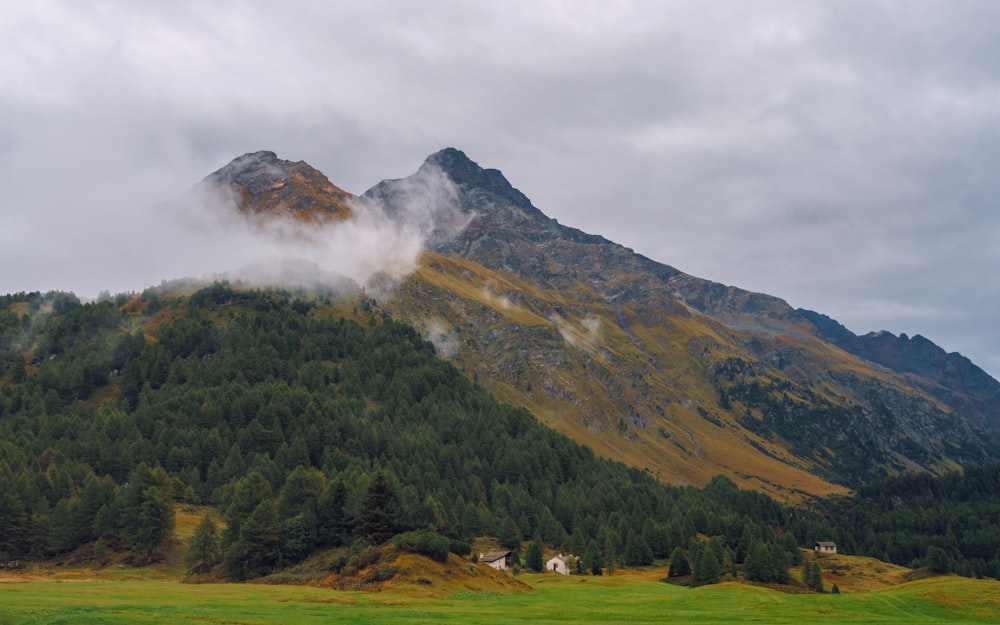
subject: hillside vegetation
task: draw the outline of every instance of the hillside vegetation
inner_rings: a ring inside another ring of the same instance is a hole
[[[173,502],[216,506],[222,523],[207,517],[192,541],[192,570],[239,579],[258,577],[293,565],[322,550],[344,550],[327,563],[330,570],[369,568],[380,554],[365,548],[393,540],[402,548],[442,559],[451,551],[467,556],[473,538],[488,534],[512,550],[529,540],[580,555],[582,568],[592,571],[645,564],[681,551],[707,582],[740,563],[756,548],[766,550],[776,575],[797,559],[799,546],[831,537],[847,543],[851,537],[804,512],[793,512],[758,492],[741,490],[723,477],[703,488],[664,486],[647,473],[596,457],[590,450],[539,424],[526,410],[503,405],[465,378],[412,329],[385,316],[369,299],[345,305],[273,291],[242,290],[220,283],[185,295],[165,292],[84,304],[68,293],[12,295],[2,301],[4,364],[0,381],[0,523],[0,551],[5,560],[54,556],[94,543],[96,550],[132,550],[138,562],[153,561],[173,526]],[[391,566],[376,575],[392,576]]]

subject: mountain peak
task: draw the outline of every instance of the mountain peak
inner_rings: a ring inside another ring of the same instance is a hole
[[[247,153],[234,159],[229,163],[215,172],[210,176],[221,180],[232,181],[241,181],[265,171],[269,171],[273,174],[281,174],[281,164],[288,161],[281,161],[274,152],[265,150]]]
[[[347,203],[350,194],[331,183],[327,177],[304,161],[294,162],[280,159],[273,151],[262,150],[239,156],[206,178],[205,182],[232,189],[239,198],[240,209],[245,212],[273,217],[289,215],[299,220],[330,219],[343,219],[352,213]]]
[[[443,172],[455,183],[460,186],[473,187],[483,190],[507,200],[520,207],[533,207],[530,200],[520,191],[512,186],[500,170],[494,169],[484,169],[460,150],[449,146],[432,154],[425,159],[424,166],[435,166]]]

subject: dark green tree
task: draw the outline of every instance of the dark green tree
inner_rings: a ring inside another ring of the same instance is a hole
[[[501,545],[506,548],[516,551],[520,550],[521,542],[521,533],[516,524],[510,517],[505,517],[500,524],[498,539]]]
[[[788,554],[780,544],[776,543],[772,543],[769,548],[771,553],[771,564],[773,568],[773,576],[772,581],[782,584],[787,584],[790,580],[788,571],[789,565],[789,558]]]
[[[279,563],[281,554],[281,525],[274,506],[268,498],[260,502],[241,526],[238,538],[225,553],[224,565],[228,575],[237,580],[256,578],[267,574]]]
[[[316,540],[318,545],[330,547],[340,546],[346,543],[350,535],[349,520],[345,511],[346,496],[346,485],[340,479],[327,482],[317,504],[317,527]]]
[[[675,547],[671,553],[669,571],[669,577],[679,577],[691,574],[691,568],[688,559],[683,550],[679,547]]]
[[[185,559],[185,564],[188,568],[188,574],[208,573],[218,562],[221,554],[218,529],[210,513],[206,513],[197,527],[191,539]]]
[[[116,497],[121,537],[130,548],[145,553],[148,557],[174,528],[174,517],[170,478],[162,468],[158,467],[151,469],[144,463],[140,463],[130,474],[128,482],[120,488]]]
[[[651,565],[653,561],[653,552],[642,536],[631,529],[629,529],[626,536],[626,540],[623,555],[625,566],[631,567]]]
[[[257,508],[263,502],[271,499],[271,484],[259,471],[251,471],[238,481],[232,496],[229,501],[224,517],[226,528],[223,534],[223,542],[227,545],[233,544],[239,537],[242,526],[245,521]]]
[[[601,552],[595,540],[591,539],[588,543],[583,557],[584,567],[587,570],[593,575],[598,576],[602,575],[604,565]]]
[[[294,468],[287,476],[278,497],[277,512],[280,518],[287,519],[307,512],[315,514],[317,502],[321,495],[327,482],[326,477],[319,470],[312,467],[307,468],[301,465]]]
[[[541,542],[536,539],[528,544],[525,552],[524,563],[525,568],[533,572],[540,572],[544,569],[543,554],[543,548]]]
[[[613,538],[609,535],[605,541],[602,556],[606,574],[610,576],[614,573],[617,568],[618,560],[618,553]]]
[[[766,582],[772,582],[775,576],[774,566],[772,562],[770,549],[766,543],[754,540],[750,544],[744,563],[744,574],[747,580],[751,581]]]
[[[817,592],[823,592],[823,586],[821,568],[818,561],[812,560],[805,564],[804,575],[803,581],[808,588]]]
[[[694,570],[694,579],[697,584],[713,584],[718,582],[721,570],[721,564],[714,549],[706,548],[701,550],[695,563]]]
[[[940,546],[932,545],[927,550],[925,561],[926,565],[931,572],[937,574],[944,574],[950,572],[949,560],[948,556],[944,549]]]
[[[300,562],[310,555],[314,542],[314,533],[313,529],[314,521],[307,521],[302,514],[283,520],[281,527],[281,558],[284,565],[294,564]]]
[[[380,471],[375,477],[365,496],[357,522],[357,531],[360,536],[375,544],[380,544],[390,539],[399,529],[398,525],[401,514],[398,500],[394,491],[385,476]]]

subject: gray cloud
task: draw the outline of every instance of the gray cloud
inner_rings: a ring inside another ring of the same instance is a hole
[[[431,152],[451,144],[485,166],[499,168],[547,214],[701,277],[770,293],[831,315],[858,332],[880,329],[924,335],[1000,375],[1000,339],[991,314],[1000,305],[998,185],[992,169],[1000,150],[1000,7],[990,0],[823,1],[763,0],[708,5],[695,1],[352,2],[235,3],[63,2],[5,6],[0,42],[0,290],[68,288],[90,296],[102,289],[136,289],[212,263],[212,250],[167,239],[150,225],[147,208],[175,195],[241,153],[270,148],[286,159],[309,161],[342,187],[358,194],[382,178],[407,176]],[[155,260],[179,252],[188,265]]]

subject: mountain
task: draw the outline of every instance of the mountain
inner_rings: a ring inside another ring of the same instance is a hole
[[[1000,385],[988,374],[967,358],[956,352],[948,353],[923,336],[917,335],[911,338],[904,334],[897,336],[887,331],[871,332],[859,337],[828,316],[799,308],[799,313],[811,321],[827,340],[853,354],[907,376],[912,382],[988,432],[995,432],[1000,401]]]
[[[305,222],[322,222],[347,219],[352,213],[348,204],[351,194],[335,186],[319,171],[302,161],[292,162],[279,159],[275,153],[268,151],[258,151],[237,158],[202,181],[201,187],[222,188],[232,193],[237,205],[247,214],[266,220],[288,217]]]
[[[381,182],[357,199],[380,206],[397,220],[410,210],[403,203],[428,175],[443,175],[452,187],[448,199],[465,219],[456,231],[454,218],[427,237],[428,247],[415,271],[397,284],[379,304],[423,330],[443,354],[501,399],[527,408],[541,422],[611,458],[618,459],[672,483],[702,485],[721,472],[741,484],[794,499],[843,492],[876,477],[916,469],[941,472],[961,466],[1000,459],[1000,384],[969,367],[955,369],[957,360],[926,358],[935,351],[923,344],[881,352],[870,339],[850,340],[813,314],[795,310],[779,298],[697,278],[596,235],[585,233],[550,219],[496,169],[484,169],[458,150],[449,148],[431,155],[412,177]],[[267,194],[248,195],[237,186],[245,210],[258,213],[274,210]],[[273,173],[267,165],[235,169],[254,179]],[[266,178],[269,188],[293,181],[291,176]]]

